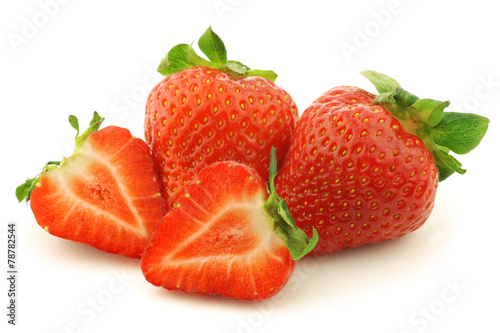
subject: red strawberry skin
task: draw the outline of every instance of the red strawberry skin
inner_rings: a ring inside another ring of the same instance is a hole
[[[284,240],[271,229],[271,218],[263,208],[267,198],[267,189],[263,180],[253,169],[241,164],[229,162],[214,163],[202,171],[176,206],[164,217],[142,259],[142,268],[145,278],[154,285],[163,287],[170,290],[179,290],[194,294],[215,294],[230,298],[249,300],[265,299],[279,292],[288,280],[294,270],[295,262],[292,258]]]
[[[178,201],[198,173],[205,167],[213,163],[223,161],[233,161],[245,164],[255,169],[263,179],[268,179],[270,149],[275,146],[279,168],[284,160],[288,150],[298,117],[297,107],[288,93],[269,80],[258,77],[235,78],[221,70],[200,66],[187,69],[168,76],[153,89],[147,100],[145,122],[145,141],[150,145],[162,176],[161,180],[162,192],[170,208]]]
[[[92,246],[100,250],[133,258],[140,258],[158,224],[166,213],[166,205],[159,193],[159,182],[148,146],[140,139],[133,137],[127,129],[114,126],[110,126],[89,135],[79,152],[68,158],[58,167],[42,174],[39,184],[31,193],[31,208],[39,225],[53,235]]]
[[[374,95],[356,87],[340,86],[328,91],[311,104],[299,119],[291,148],[284,165],[278,174],[276,181],[277,192],[285,199],[297,225],[310,235],[313,226],[318,230],[320,237],[318,245],[309,255],[323,254],[353,247],[397,238],[417,229],[425,222],[432,210],[438,182],[437,170],[430,152],[417,136],[406,133],[399,122],[381,106],[373,105]]]

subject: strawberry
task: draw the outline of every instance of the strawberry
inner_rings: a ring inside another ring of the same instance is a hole
[[[315,100],[303,114],[298,122],[292,145],[284,165],[277,176],[276,185],[277,192],[285,199],[298,226],[310,235],[312,228],[317,228],[320,235],[319,244],[310,254],[322,254],[362,245],[380,242],[400,237],[421,227],[432,212],[438,183],[455,172],[464,173],[460,163],[448,153],[465,154],[477,146],[484,135],[488,125],[488,119],[477,115],[443,111],[450,104],[429,99],[421,99],[405,91],[393,78],[371,71],[361,73],[372,81],[381,95],[376,96],[356,87],[342,86],[331,89]]]
[[[270,193],[269,198],[266,185],[256,170],[242,164],[226,161],[212,164],[201,171],[186,193],[166,216],[159,226],[142,258],[142,268],[145,278],[154,285],[163,287],[170,290],[179,290],[194,294],[215,294],[230,298],[249,300],[265,299],[279,292],[291,276],[295,266],[295,262],[311,250],[316,245],[318,235],[314,233],[310,242],[302,230],[296,227],[283,200],[279,197],[274,189],[274,179],[276,172],[275,153],[273,148],[271,158]]]
[[[269,168],[269,156],[272,145],[276,148],[279,168],[287,153],[298,116],[297,106],[288,93],[272,82],[277,77],[272,71],[252,70],[237,61],[228,61],[225,46],[219,37],[209,28],[199,40],[198,45],[210,61],[200,58],[189,45],[179,44],[169,51],[160,64],[158,71],[167,77],[155,86],[147,100],[144,125],[146,142],[150,145],[161,174],[162,193],[170,208],[181,198],[187,188],[203,168],[213,163],[223,161],[233,161],[245,164],[255,169],[263,179],[267,179]]]
[[[65,158],[60,162],[49,162],[43,169],[42,173],[36,177],[28,180],[16,189],[16,195],[19,201],[31,201],[31,208],[38,224],[52,235],[92,246],[100,250],[133,258],[140,258],[156,227],[166,213],[166,205],[164,200],[159,194],[159,184],[149,148],[143,140],[133,137],[127,129],[111,126],[98,130],[103,120],[96,111],[89,128],[80,136],[77,117],[70,116],[70,123],[78,131],[75,139],[76,148],[72,156]]]

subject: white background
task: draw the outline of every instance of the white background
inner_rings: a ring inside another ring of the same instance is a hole
[[[496,164],[500,131],[500,61],[498,9],[491,0],[459,1],[410,0],[316,1],[227,0],[169,1],[28,0],[3,2],[0,6],[0,91],[2,167],[0,193],[1,248],[0,319],[2,332],[73,332],[251,332],[299,331],[412,333],[417,332],[500,332],[498,318],[500,293],[498,264],[500,225],[497,211],[500,183]],[[483,114],[491,120],[489,131],[480,147],[468,155],[459,157],[468,171],[464,176],[456,175],[440,184],[433,214],[423,228],[399,240],[300,261],[290,283],[276,297],[259,304],[170,292],[149,285],[141,274],[139,261],[118,257],[48,235],[36,223],[28,205],[16,203],[14,188],[40,171],[45,162],[71,154],[74,132],[67,122],[68,114],[77,115],[85,126],[95,109],[108,119],[104,123],[127,127],[141,138],[145,95],[162,76],[154,72],[161,58],[172,46],[197,40],[209,25],[224,39],[231,59],[239,60],[253,68],[272,69],[280,75],[276,82],[293,96],[302,112],[314,98],[336,85],[357,85],[375,93],[370,83],[357,73],[369,68],[392,76],[417,96],[451,101],[450,110]],[[7,325],[6,223],[17,222],[18,252],[18,326]]]

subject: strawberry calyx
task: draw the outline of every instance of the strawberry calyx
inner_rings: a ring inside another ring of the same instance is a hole
[[[73,115],[69,115],[69,119],[70,125],[78,132],[75,136],[75,149],[72,155],[78,153],[81,147],[89,135],[94,132],[98,130],[100,126],[105,119],[102,117],[95,111],[92,119],[90,123],[88,128],[80,135],[79,130],[79,125],[77,117]]]
[[[487,131],[489,121],[486,117],[469,113],[447,112],[443,110],[451,104],[447,101],[439,101],[431,99],[420,99],[416,96],[403,89],[397,81],[381,73],[367,70],[360,73],[373,83],[379,93],[372,103],[382,106],[395,117],[399,120],[405,131],[420,138],[431,153],[439,173],[439,181],[443,181],[455,172],[463,175],[466,170],[462,168],[462,164],[449,153],[466,154],[478,146]]]
[[[265,209],[272,219],[273,222],[271,227],[277,234],[285,240],[288,249],[293,259],[297,261],[314,249],[317,244],[319,239],[319,235],[316,229],[313,226],[313,233],[310,240],[303,230],[297,227],[284,199],[279,196],[274,185],[274,180],[277,174],[276,155],[274,147],[272,147],[271,152],[270,174],[268,186],[268,190],[270,194],[265,205]]]
[[[45,165],[40,173],[33,178],[29,178],[22,184],[16,188],[16,196],[19,202],[26,201],[26,203],[30,200],[31,192],[38,186],[41,175],[48,171],[64,165],[67,158],[63,157],[61,161],[50,161]],[[72,115],[69,116],[70,125],[78,132],[75,136],[75,149],[72,154],[72,156],[77,154],[88,136],[92,133],[98,130],[105,118],[101,117],[97,112],[94,112],[93,117],[88,128],[80,135],[78,120],[76,116]]]
[[[254,76],[262,77],[273,81],[277,78],[277,74],[269,70],[254,70],[238,61],[230,60],[227,59],[227,52],[224,44],[219,36],[209,27],[198,41],[198,47],[209,60],[200,57],[192,47],[192,45],[184,44],[179,44],[175,46],[167,53],[158,66],[157,71],[164,76],[168,76],[174,73],[182,71],[192,67],[203,66],[224,71],[234,77],[239,78]]]

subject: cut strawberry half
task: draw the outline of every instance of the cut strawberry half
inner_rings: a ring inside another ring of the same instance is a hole
[[[296,227],[284,201],[278,197],[274,188],[274,178],[276,174],[275,152],[273,148],[271,160],[272,164],[269,191],[264,182],[254,169],[244,165],[232,162],[222,162],[211,165],[202,170],[194,184],[189,187],[188,192],[166,216],[158,228],[142,259],[142,269],[146,279],[154,285],[195,294],[215,294],[230,298],[249,300],[265,299],[279,292],[290,278],[295,266],[295,262],[314,248],[319,237],[315,232],[310,241],[303,231]]]
[[[16,189],[16,194],[19,201],[31,201],[31,208],[39,225],[51,234],[66,239],[90,245],[100,250],[135,258],[140,258],[156,227],[166,213],[166,203],[160,195],[159,182],[148,147],[143,140],[133,137],[127,129],[111,126],[98,130],[104,118],[95,113],[89,128],[80,136],[77,118],[70,115],[70,123],[78,132],[75,139],[76,145],[75,153],[68,158],[63,158],[62,162],[49,162],[39,176],[28,180]]]

